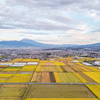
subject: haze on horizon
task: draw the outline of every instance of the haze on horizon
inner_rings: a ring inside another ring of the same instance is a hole
[[[42,0],[0,0],[0,41],[5,40],[20,40],[24,38],[33,39],[31,40],[37,41],[42,43],[51,44],[85,44],[100,43],[100,0]]]

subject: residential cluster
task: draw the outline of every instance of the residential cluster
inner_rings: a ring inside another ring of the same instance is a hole
[[[100,49],[96,48],[98,49],[94,48],[64,48],[56,49],[58,48],[47,49],[27,48],[8,48],[10,49],[6,48],[1,48],[0,51],[0,61],[8,61],[12,60],[16,58],[30,58],[37,59],[46,60],[47,58],[64,57],[73,56],[88,57],[96,58],[100,58]]]

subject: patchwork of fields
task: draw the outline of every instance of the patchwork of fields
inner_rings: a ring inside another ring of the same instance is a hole
[[[82,63],[84,60],[85,59],[90,60],[94,58],[84,58],[78,59],[78,62],[76,63],[73,62],[73,58],[69,57],[70,58],[54,58],[54,61],[49,60],[42,61],[38,59],[15,59],[11,61],[7,62],[3,62],[7,65],[4,64],[0,65],[0,100],[50,100],[48,99],[57,100],[99,100],[100,98],[99,94],[100,92],[100,70],[96,67],[83,65]],[[14,65],[13,66],[9,65],[6,64],[8,63],[12,63]],[[26,64],[22,66],[19,66],[20,64],[22,65],[23,63]],[[37,63],[37,65],[31,64],[32,63]],[[15,63],[15,65],[18,65],[18,66],[14,66]],[[32,62],[29,64],[27,63]]]

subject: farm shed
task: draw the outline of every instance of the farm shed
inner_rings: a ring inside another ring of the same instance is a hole
[[[12,65],[12,63],[0,63],[0,65]]]
[[[27,64],[25,63],[14,63],[14,64],[10,66],[25,66]]]
[[[81,63],[87,66],[94,66],[92,64],[85,62]]]
[[[27,65],[38,65],[38,62],[28,62]]]
[[[75,63],[79,61],[73,60],[74,64]]]

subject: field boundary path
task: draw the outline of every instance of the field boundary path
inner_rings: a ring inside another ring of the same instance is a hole
[[[99,85],[100,83],[33,83],[29,82],[30,83],[0,83],[1,84],[5,85],[9,84],[7,85],[12,84],[25,84],[29,85],[34,84],[49,84],[53,85],[51,84],[55,85],[53,84],[58,85],[56,84],[61,85],[59,84],[63,85],[62,84],[68,85],[66,84],[71,85],[71,84],[74,85],[72,84],[79,85],[92,84],[96,85],[97,84]]]

